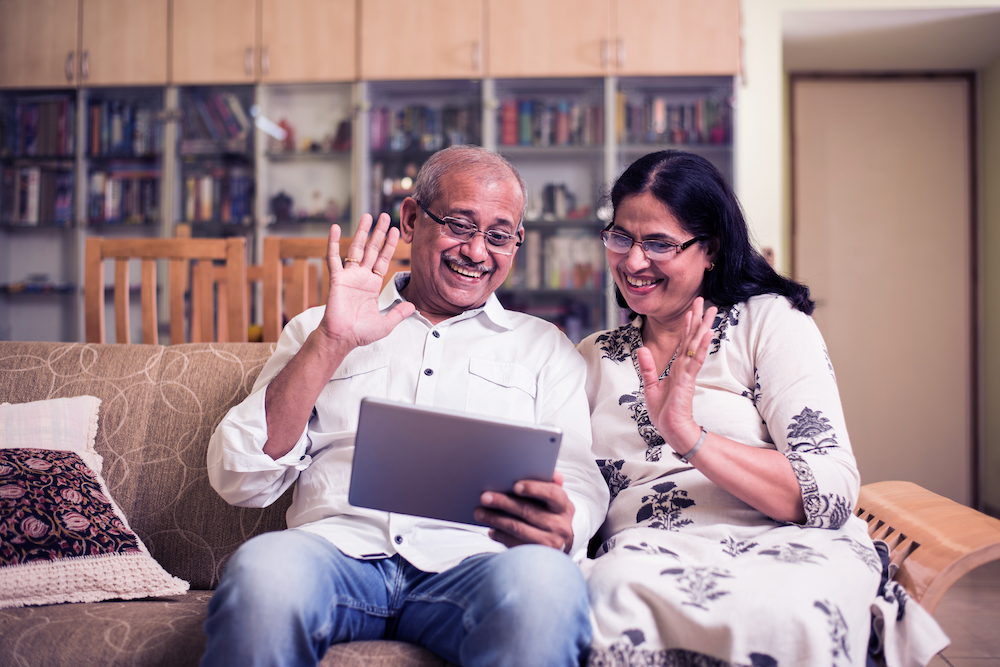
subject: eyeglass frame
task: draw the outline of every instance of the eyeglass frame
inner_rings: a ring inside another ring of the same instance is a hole
[[[696,243],[706,240],[709,237],[695,237],[685,242],[680,244],[662,240],[648,240],[640,241],[639,244],[646,258],[651,261],[669,261],[673,259],[682,252]],[[622,255],[627,255],[636,243],[635,239],[625,234],[619,232],[611,231],[614,221],[600,233],[603,245],[610,251]],[[675,249],[672,255],[666,254],[662,257],[651,257],[650,251],[646,246],[651,243],[663,244]],[[628,248],[621,252],[608,246],[608,238],[612,235],[631,240],[631,243]]]
[[[467,243],[472,241],[476,234],[482,234],[487,242],[486,246],[490,251],[509,256],[514,254],[516,248],[522,245],[524,239],[519,239],[517,233],[513,234],[497,230],[490,230],[482,231],[475,223],[468,221],[473,227],[471,234],[468,238],[463,238],[449,235],[445,233],[445,228],[452,229],[448,219],[457,221],[459,219],[448,216],[441,218],[430,212],[425,205],[415,198],[413,199],[428,217],[433,221],[441,226],[441,232],[442,236]],[[491,240],[490,234],[500,234],[514,240],[515,242],[513,248],[509,244],[509,239],[506,246],[497,246]],[[510,248],[510,252],[504,252],[505,248]],[[518,229],[522,228],[518,223]]]

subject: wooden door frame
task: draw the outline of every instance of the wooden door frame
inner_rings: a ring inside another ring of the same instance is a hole
[[[978,145],[979,137],[977,122],[978,79],[975,71],[941,71],[937,72],[802,72],[788,73],[788,144],[790,225],[789,250],[791,273],[794,279],[798,274],[796,263],[797,209],[795,123],[796,119],[795,84],[807,81],[914,81],[959,80],[967,82],[969,185],[969,228],[968,232],[969,266],[970,357],[968,361],[970,370],[970,465],[969,476],[972,507],[983,511],[983,431],[981,402],[983,395],[980,364],[983,358],[980,347],[981,343],[982,309],[980,268],[982,247],[979,218],[980,209],[979,194]]]

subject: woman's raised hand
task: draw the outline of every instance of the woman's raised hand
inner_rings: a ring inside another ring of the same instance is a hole
[[[653,424],[669,445],[682,455],[690,450],[698,440],[702,429],[693,419],[693,402],[696,378],[707,356],[712,337],[712,327],[717,311],[716,307],[704,308],[704,299],[698,296],[685,316],[685,328],[668,376],[661,380],[651,352],[645,347],[639,349],[637,353],[648,414]]]
[[[340,255],[339,244],[341,232],[339,225],[332,225],[329,236],[327,260],[330,277],[330,288],[324,316],[319,328],[333,344],[347,350],[369,344],[386,336],[404,319],[414,311],[414,305],[408,302],[401,303],[384,315],[380,314],[377,300],[382,288],[382,277],[387,270],[399,238],[399,230],[390,228],[389,215],[382,212],[373,230],[371,214],[363,215],[351,244],[342,262]]]

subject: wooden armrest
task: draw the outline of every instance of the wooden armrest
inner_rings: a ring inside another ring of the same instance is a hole
[[[913,598],[931,613],[947,590],[961,577],[976,567],[1000,558],[1000,520],[989,516],[927,490],[914,483],[902,481],[888,481],[864,485],[861,489],[855,514],[867,522],[869,535],[888,543],[891,556],[890,570],[895,569],[894,580],[901,584]]]

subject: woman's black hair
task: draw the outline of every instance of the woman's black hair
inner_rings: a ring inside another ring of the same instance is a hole
[[[615,212],[626,197],[648,192],[665,205],[686,231],[708,246],[714,241],[716,249],[714,269],[705,272],[702,294],[706,300],[720,307],[727,307],[761,294],[778,294],[786,297],[796,309],[811,315],[815,304],[810,298],[808,287],[779,275],[750,242],[748,227],[736,196],[718,169],[703,157],[680,150],[667,150],[649,154],[633,162],[614,183],[610,195]],[[616,285],[617,302],[622,308],[629,308]]]

